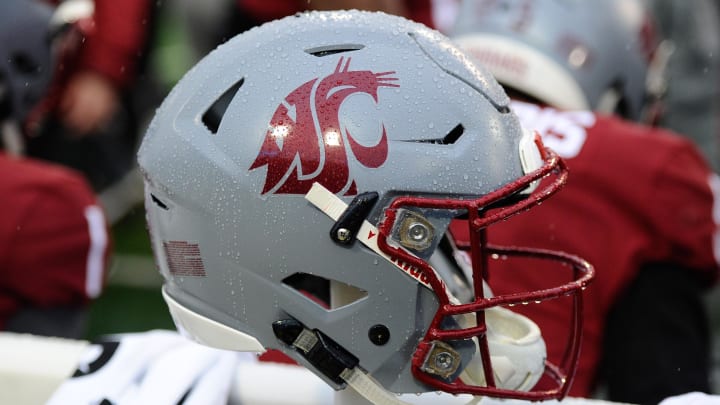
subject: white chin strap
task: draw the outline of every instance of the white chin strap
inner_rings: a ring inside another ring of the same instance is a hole
[[[494,307],[485,310],[486,322],[488,326],[488,339],[496,386],[500,388],[514,390],[530,390],[543,374],[546,355],[546,348],[537,325],[529,319],[504,308]],[[390,392],[359,367],[344,370],[341,376],[349,385],[370,402],[377,405],[390,405],[407,404],[395,394]],[[346,203],[319,183],[314,183],[310,191],[304,197],[336,222],[347,207]],[[390,257],[380,250],[377,243],[378,228],[364,220],[356,239],[426,287],[431,288],[428,284],[411,273],[400,264],[393,262]],[[465,383],[481,386],[486,386],[482,360],[479,355],[480,351],[476,349],[476,353],[460,376]],[[461,317],[462,327],[470,327],[475,325],[475,316],[468,314]],[[461,303],[451,292],[446,290],[453,304]],[[486,285],[486,295],[491,296],[489,289]],[[477,339],[473,338],[477,347]]]

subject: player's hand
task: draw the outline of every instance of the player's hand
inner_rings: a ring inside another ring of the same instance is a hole
[[[79,405],[105,403],[115,405],[124,404],[141,404],[168,405],[181,403],[185,405],[226,404],[238,361],[237,353],[213,349],[193,342],[172,331],[155,330],[148,332],[115,335],[106,340],[88,346],[73,377],[64,382],[53,394],[48,404],[53,405],[73,403]]]
[[[104,127],[110,120],[118,108],[119,104],[119,95],[111,82],[100,74],[88,71],[84,71],[73,76],[62,95],[59,106],[60,116],[66,126],[72,130],[80,137],[85,136]]]

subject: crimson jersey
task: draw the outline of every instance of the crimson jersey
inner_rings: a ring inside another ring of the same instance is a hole
[[[130,85],[136,74],[138,60],[147,40],[153,4],[150,0],[125,0],[121,2],[109,0],[93,0],[94,10],[92,19],[83,23],[83,30],[87,34],[83,41],[83,47],[76,69],[96,71],[112,81],[118,88],[124,88]],[[47,0],[47,2],[56,5],[64,0]]]
[[[260,0],[236,0],[238,6],[242,12],[246,13],[253,18],[259,21],[268,21],[281,18],[290,15],[306,10],[309,2],[306,0],[276,0],[272,1]],[[431,1],[427,0],[403,0],[408,13],[408,17],[414,21],[422,23],[430,27],[433,27],[432,8]]]
[[[650,263],[676,263],[695,270],[712,282],[718,275],[717,221],[720,213],[715,197],[720,191],[720,180],[709,168],[694,145],[689,140],[660,129],[636,125],[613,117],[601,116],[585,111],[565,112],[516,101],[512,106],[525,127],[539,131],[545,144],[565,159],[570,171],[567,185],[557,194],[533,209],[487,229],[489,241],[494,244],[538,247],[568,252],[588,260],[596,268],[596,278],[585,294],[584,329],[579,367],[569,395],[586,397],[591,394],[600,355],[606,316],[616,298],[633,279],[642,265]],[[568,275],[552,269],[551,264],[537,261],[530,262],[494,260],[488,282],[496,294],[538,289],[566,282]],[[549,359],[559,361],[565,346],[569,321],[568,301],[557,300],[515,308],[538,323],[548,346]],[[451,231],[459,246],[468,243],[467,227],[452,227]],[[522,273],[513,273],[513,266],[526,266]]]
[[[81,175],[63,167],[35,161],[10,157],[0,152],[0,201],[0,331],[10,316],[23,307],[41,308],[46,307],[80,306],[100,293],[104,283],[107,265],[109,240],[107,223],[92,191]]]

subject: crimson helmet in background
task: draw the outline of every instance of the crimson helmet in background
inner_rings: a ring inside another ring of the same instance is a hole
[[[536,324],[505,307],[572,294],[579,311],[582,290],[592,278],[592,269],[584,261],[561,253],[487,247],[484,229],[547,198],[565,182],[566,166],[531,133],[522,129],[501,86],[486,72],[469,61],[447,38],[415,22],[381,13],[338,11],[303,13],[266,24],[235,37],[206,56],[177,84],[155,114],[137,156],[145,178],[147,219],[156,260],[164,280],[163,295],[179,329],[201,343],[230,350],[260,351],[276,348],[311,370],[338,391],[350,385],[376,404],[395,393],[443,392],[531,399],[564,396],[577,358],[577,341],[572,342],[565,365],[545,364],[545,346]],[[558,262],[558,271],[570,271],[575,276],[565,285],[527,293],[493,297],[484,282],[497,256],[528,255]],[[467,278],[458,264],[440,253],[450,221],[464,218],[476,242]],[[556,379],[558,385],[545,391],[532,389],[544,373]],[[537,189],[541,177],[554,178],[545,189]],[[581,315],[577,313],[573,336],[579,336]]]
[[[461,3],[457,19],[449,34],[453,39],[469,56],[489,69],[499,82],[556,108],[575,110],[594,110],[609,113],[617,113],[634,121],[646,119],[648,101],[654,101],[664,93],[664,68],[672,48],[667,44],[659,46],[650,14],[640,0],[565,1],[561,0],[514,0],[480,1],[468,0]]]

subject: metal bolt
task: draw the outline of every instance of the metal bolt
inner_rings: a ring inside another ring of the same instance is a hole
[[[429,374],[440,376],[442,378],[446,379],[451,377],[458,371],[461,361],[461,355],[448,344],[441,341],[433,341],[429,352],[425,358],[421,370]]]
[[[398,227],[393,236],[404,247],[418,251],[424,251],[432,246],[434,235],[434,230],[432,224],[420,214],[408,210],[402,213],[398,223]]]
[[[448,370],[452,368],[454,364],[454,359],[453,355],[448,352],[443,351],[436,354],[434,361],[436,367],[440,370]]]
[[[340,241],[344,241],[342,242],[349,240],[351,236],[351,232],[347,229],[345,228],[341,228],[337,230],[337,239]]]
[[[424,224],[417,222],[411,224],[408,228],[408,236],[413,240],[417,242],[424,242],[427,238],[429,234],[429,230]]]

